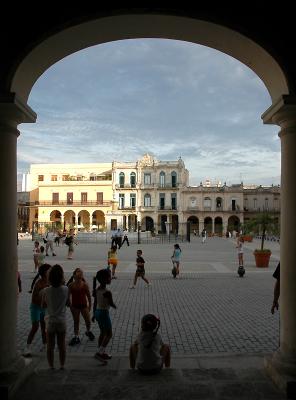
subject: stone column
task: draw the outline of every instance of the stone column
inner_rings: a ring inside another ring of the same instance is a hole
[[[286,384],[292,375],[294,382],[296,379],[296,251],[295,240],[296,218],[295,206],[296,202],[296,97],[288,96],[282,96],[279,101],[267,110],[262,116],[264,123],[278,124],[281,128],[279,135],[281,142],[281,248],[280,303],[280,346],[277,352],[275,352],[271,360],[267,362],[268,369],[275,381],[284,389],[286,389]],[[273,287],[269,289],[273,292]]]
[[[21,122],[35,122],[36,118],[36,114],[26,105],[20,101],[15,94],[12,93],[5,96],[0,96],[0,147],[1,151],[0,164],[0,180],[2,188],[2,193],[0,199],[0,219],[1,223],[0,238],[1,269],[0,290],[1,295],[0,310],[1,319],[0,326],[0,374],[15,370],[20,362],[21,358],[17,355],[16,346],[16,337],[17,303],[18,299],[17,292],[17,281],[16,279],[18,266],[17,253],[16,231],[17,223],[16,215],[17,205],[17,187],[16,183],[17,173],[16,168],[17,138],[19,134],[17,127]]]

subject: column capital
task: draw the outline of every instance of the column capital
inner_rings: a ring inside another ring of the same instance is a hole
[[[19,97],[18,97],[16,93],[9,93],[5,94],[0,94],[0,125],[14,125],[16,126],[21,123],[34,123],[37,118],[37,114]]]
[[[278,125],[283,129],[296,128],[296,96],[287,95],[283,95],[270,107],[263,113],[261,117],[265,125],[266,124],[274,124]]]

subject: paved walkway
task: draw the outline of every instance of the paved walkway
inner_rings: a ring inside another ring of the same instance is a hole
[[[82,343],[74,348],[68,348],[67,370],[63,372],[56,371],[52,377],[47,367],[45,354],[39,352],[41,345],[40,334],[35,335],[32,365],[37,365],[31,379],[19,398],[26,399],[31,389],[37,392],[40,385],[49,392],[45,399],[58,398],[81,398],[78,393],[87,393],[87,398],[95,398],[98,393],[104,394],[103,398],[117,399],[150,398],[174,399],[185,398],[235,398],[237,392],[242,397],[255,399],[282,398],[263,373],[263,358],[277,349],[279,341],[279,316],[270,314],[274,281],[272,274],[279,259],[279,244],[275,242],[267,243],[273,252],[269,269],[256,269],[252,250],[259,246],[259,241],[245,244],[245,266],[247,271],[244,279],[237,276],[237,255],[233,239],[209,238],[204,246],[198,238],[194,238],[190,243],[181,243],[182,257],[181,276],[177,280],[172,279],[170,258],[174,244],[152,245],[135,245],[122,248],[119,252],[118,280],[113,280],[110,288],[118,309],[111,312],[114,336],[107,350],[114,355],[107,368],[98,367],[93,355],[96,349],[96,342],[90,342],[84,334],[84,326],[81,322],[81,335]],[[157,377],[139,377],[137,373],[128,370],[127,355],[130,344],[136,337],[142,316],[148,311],[159,315],[161,322],[160,332],[164,341],[171,345],[173,359],[172,368]],[[66,246],[57,248],[57,257],[48,256],[48,261],[61,263],[68,279],[76,266],[82,267],[89,282],[99,267],[106,267],[107,244],[79,244],[75,249],[75,260],[66,260]],[[18,347],[20,351],[24,348],[30,325],[28,309],[31,296],[27,293],[32,277],[32,241],[21,241],[19,247],[19,266],[24,288],[19,300]],[[129,289],[135,269],[135,256],[137,248],[142,248],[146,262],[146,274],[153,284],[149,289],[143,282],[139,281],[135,290]],[[67,341],[71,338],[73,322],[69,311]],[[93,333],[98,336],[98,327],[93,324]],[[131,391],[134,382],[135,392]],[[61,390],[61,397],[56,395]]]

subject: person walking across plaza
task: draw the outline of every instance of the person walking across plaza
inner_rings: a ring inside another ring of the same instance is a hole
[[[48,279],[50,286],[46,288],[42,291],[42,304],[46,311],[47,335],[47,358],[50,369],[54,369],[54,351],[56,338],[59,352],[60,369],[64,369],[64,366],[66,358],[66,345],[65,341],[66,333],[66,306],[69,305],[69,290],[65,283],[63,268],[60,265],[56,264],[49,270]]]
[[[92,320],[97,321],[100,330],[100,334],[98,340],[98,351],[96,352],[94,357],[100,361],[104,364],[107,364],[107,360],[111,359],[113,357],[106,353],[106,348],[109,342],[112,337],[112,325],[110,317],[109,312],[110,307],[116,309],[116,305],[114,304],[112,295],[111,291],[106,289],[106,286],[111,283],[111,272],[107,269],[102,269],[97,272],[95,280],[99,282],[99,286],[94,291],[93,317]]]
[[[70,309],[73,317],[74,325],[74,337],[70,340],[69,345],[73,346],[80,343],[79,333],[80,313],[85,321],[86,329],[85,334],[92,342],[95,338],[94,334],[90,331],[91,325],[90,315],[91,307],[91,297],[88,285],[85,281],[83,276],[83,272],[80,268],[76,268],[72,276],[73,279],[69,281],[67,285],[69,289]]]
[[[33,254],[34,268],[32,272],[37,272],[39,267],[39,256],[40,252],[39,241],[35,241],[34,243]]]
[[[45,311],[42,305],[42,299],[40,295],[41,291],[48,286],[47,273],[51,266],[48,264],[43,264],[39,269],[39,279],[34,286],[31,301],[30,308],[31,320],[32,324],[31,329],[27,338],[27,342],[26,347],[23,353],[24,356],[30,356],[32,352],[32,342],[40,326],[42,338],[43,346],[45,346],[46,342],[46,330],[44,316],[45,318]]]
[[[116,244],[115,246],[114,244],[108,252],[108,268],[112,267],[111,274],[111,278],[113,279],[117,279],[117,277],[115,275],[116,268],[118,264],[117,248]]]
[[[121,248],[126,241],[128,247],[130,244],[129,245],[128,233],[129,232],[125,231],[123,233],[123,240],[121,244]]]
[[[243,251],[243,246],[244,240],[242,236],[240,234],[237,238],[237,242],[236,246],[238,254],[238,258],[239,266],[244,266],[243,255],[244,249]]]
[[[207,235],[206,229],[204,228],[201,233],[202,239],[202,243],[203,245],[206,241]]]
[[[54,240],[56,235],[55,234],[52,230],[49,230],[46,235],[46,256],[49,256],[48,251],[50,248],[52,255],[52,256],[56,256],[55,251],[54,253],[53,246]]]
[[[141,330],[137,337],[136,341],[131,345],[129,354],[130,366],[133,370],[137,366],[138,371],[144,374],[155,374],[160,372],[165,364],[166,369],[170,367],[171,355],[170,347],[166,344],[164,344],[160,335],[158,332],[160,325],[160,321],[154,314],[148,314],[143,316],[141,323]]]
[[[136,273],[135,273],[133,285],[129,288],[132,289],[134,289],[136,285],[138,277],[142,278],[147,284],[149,287],[151,284],[145,276],[145,261],[142,256],[142,250],[138,249],[137,252],[136,267],[137,265]]]
[[[179,244],[175,244],[174,247],[173,255],[171,257],[173,264],[173,270],[172,272],[175,279],[177,275],[179,275],[181,251]]]

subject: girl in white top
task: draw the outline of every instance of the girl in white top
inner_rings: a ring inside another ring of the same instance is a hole
[[[160,325],[159,319],[154,314],[147,314],[142,318],[141,325],[141,331],[138,335],[137,339],[131,347],[129,356],[130,360],[130,367],[134,369],[136,365],[140,372],[148,374],[152,374],[160,372],[164,363],[166,368],[170,368],[170,347],[163,343],[161,336],[157,333]]]
[[[57,343],[59,351],[60,369],[64,369],[64,367],[66,356],[66,345],[65,341],[66,333],[66,306],[69,305],[69,291],[67,286],[65,286],[64,273],[62,267],[56,263],[49,271],[48,279],[50,286],[42,291],[43,306],[47,308],[47,314],[46,318],[47,324],[47,357],[50,368],[54,369],[54,357],[55,337],[57,337]]]

